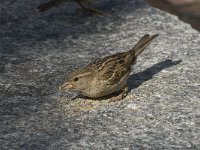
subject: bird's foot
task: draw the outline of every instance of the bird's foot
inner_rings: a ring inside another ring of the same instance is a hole
[[[110,99],[110,102],[114,102],[119,101],[123,99],[127,96],[128,88],[128,87],[126,84],[124,88],[122,91],[119,95],[115,96]]]

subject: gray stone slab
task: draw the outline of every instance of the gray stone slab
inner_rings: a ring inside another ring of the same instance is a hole
[[[25,0],[8,0],[0,2],[0,120],[0,149],[4,150],[19,149],[53,149],[135,149],[200,149],[200,42],[199,33],[173,16],[149,6],[141,0],[103,0],[94,5],[100,9],[110,13],[110,16],[97,16],[80,12],[75,4],[71,4],[50,10],[44,13],[39,13],[35,8],[40,4],[42,0],[29,1]],[[65,74],[73,68],[82,66],[94,59],[130,49],[140,37],[147,33],[154,34],[159,32],[160,35],[145,51],[139,58],[128,81],[130,91],[125,99],[119,102],[111,103],[107,100],[97,101],[79,98],[71,101],[72,92],[59,93],[58,87],[64,80]]]

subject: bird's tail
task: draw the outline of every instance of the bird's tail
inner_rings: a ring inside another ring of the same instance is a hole
[[[134,56],[135,58],[141,53],[142,53],[145,48],[150,44],[152,40],[158,36],[160,34],[155,34],[151,36],[148,34],[147,34],[143,36],[139,41],[130,51]]]
[[[66,1],[64,0],[52,0],[48,2],[40,5],[37,7],[38,10],[42,12],[43,11],[45,11],[55,6],[59,5],[64,2]]]

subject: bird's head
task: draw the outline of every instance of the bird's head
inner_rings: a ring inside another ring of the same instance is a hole
[[[90,70],[86,68],[79,68],[81,69],[76,69],[71,72],[68,74],[64,83],[64,84],[59,87],[59,90],[67,90],[84,91],[90,84],[93,76],[93,72]]]

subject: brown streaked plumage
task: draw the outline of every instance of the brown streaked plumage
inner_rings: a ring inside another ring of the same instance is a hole
[[[122,91],[120,95],[115,98],[116,100],[121,99],[124,97],[128,90],[128,88],[126,84],[126,82],[130,74],[132,69],[131,69],[133,64],[136,63],[137,56],[150,44],[152,40],[158,36],[158,34],[153,35],[145,34],[139,41],[132,49],[126,52],[118,53],[98,59],[90,63],[84,67],[75,70],[68,75],[66,81],[59,89],[62,90],[74,90],[78,91],[84,96],[91,98],[98,98],[109,95],[116,92],[121,91]]]

